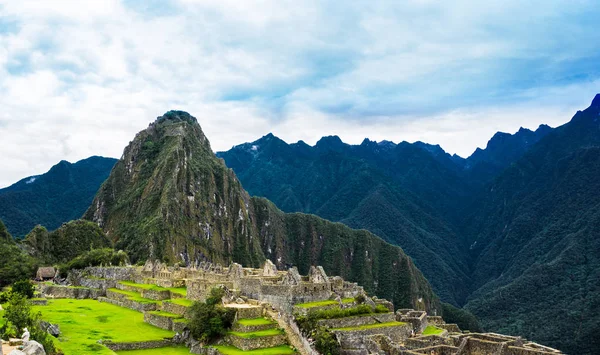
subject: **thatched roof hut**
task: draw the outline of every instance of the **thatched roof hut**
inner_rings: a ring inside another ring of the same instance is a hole
[[[36,280],[42,281],[45,280],[49,280],[54,278],[56,274],[56,271],[54,267],[39,267],[37,271],[36,276]]]

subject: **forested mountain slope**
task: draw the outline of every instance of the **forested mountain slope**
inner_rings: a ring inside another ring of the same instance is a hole
[[[16,237],[23,237],[34,227],[39,224],[43,225],[51,230],[58,228],[63,223],[80,217],[89,206],[100,185],[108,176],[117,159],[93,156],[73,164],[66,161],[61,161],[44,174],[25,178],[6,188],[0,189],[0,217],[4,222],[11,233]]]

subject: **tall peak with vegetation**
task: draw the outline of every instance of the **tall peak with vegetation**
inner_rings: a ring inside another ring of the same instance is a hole
[[[267,257],[282,270],[296,265],[301,273],[308,273],[310,265],[322,265],[329,274],[338,275],[364,285],[368,292],[391,299],[398,306],[441,311],[440,303],[427,281],[408,256],[398,247],[392,246],[369,232],[353,230],[339,223],[333,223],[312,215],[298,213],[286,215],[266,199],[252,198],[242,187],[233,170],[226,167],[224,161],[215,155],[195,118],[179,111],[170,111],[139,133],[124,151],[123,155],[98,193],[84,217],[97,223],[115,244],[115,248],[125,250],[134,262],[151,258],[161,259],[170,263],[193,265],[205,260],[227,264],[237,262],[247,266],[259,267]],[[259,143],[242,149],[249,154],[263,151],[263,145],[277,141],[268,135]]]

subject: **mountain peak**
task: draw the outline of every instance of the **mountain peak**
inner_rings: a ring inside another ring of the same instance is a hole
[[[600,108],[600,94],[596,94],[596,95],[592,102],[591,107]]]
[[[324,148],[336,148],[341,146],[344,144],[342,140],[336,135],[331,135],[333,136],[325,136],[320,139],[316,144],[315,146],[317,147]]]
[[[187,112],[178,110],[170,110],[162,116],[157,117],[156,123],[162,123],[167,121],[180,122],[187,122],[191,124],[198,124],[197,119],[191,115]]]

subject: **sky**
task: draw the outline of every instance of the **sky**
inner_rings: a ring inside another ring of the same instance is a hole
[[[75,161],[94,155],[120,157],[125,146],[155,118],[172,109],[185,110],[197,118],[216,152],[259,138],[270,132],[290,143],[303,140],[311,145],[325,135],[339,135],[345,142],[357,144],[363,140],[420,141],[441,145],[446,151],[466,157],[498,131],[514,133],[521,127],[534,129],[542,123],[557,126],[568,121],[577,110],[586,108],[600,88],[600,2],[593,0],[492,0],[480,1],[382,0],[322,1],[304,0],[131,0],[55,1],[0,0],[0,188],[27,176],[41,174],[61,160]]]

